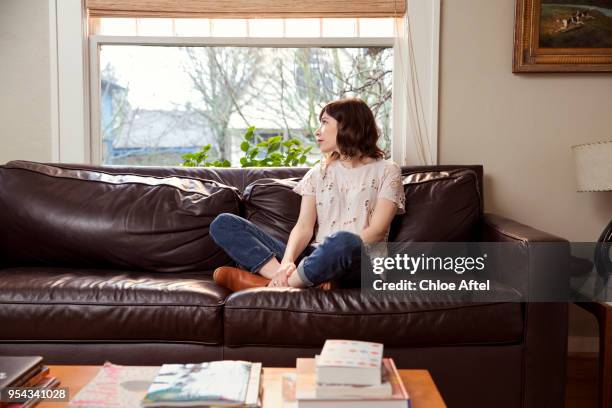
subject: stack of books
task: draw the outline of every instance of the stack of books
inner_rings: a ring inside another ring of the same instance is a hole
[[[23,388],[52,389],[58,386],[60,382],[57,378],[50,376],[50,371],[48,367],[43,364],[43,358],[39,356],[0,356],[0,397],[0,406],[8,408],[30,408],[37,404],[40,400],[36,393],[16,393],[15,388]],[[33,395],[28,397],[29,394]]]
[[[159,407],[208,407],[212,406],[235,407],[260,407],[262,363],[253,363],[245,361],[236,361],[226,360],[197,364],[163,364],[141,403],[142,407],[148,408]]]
[[[383,357],[383,345],[378,343],[344,340],[327,340],[319,356],[314,359],[297,359],[297,376],[295,386],[295,397],[299,408],[338,407],[349,407],[410,408],[410,401],[397,369],[392,359]]]

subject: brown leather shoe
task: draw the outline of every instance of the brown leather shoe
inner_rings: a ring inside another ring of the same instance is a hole
[[[270,280],[260,275],[251,273],[252,272],[233,267],[226,266],[215,269],[213,277],[214,282],[233,291],[237,291],[250,288],[267,286]]]

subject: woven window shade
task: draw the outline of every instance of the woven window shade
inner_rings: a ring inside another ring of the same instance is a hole
[[[322,17],[387,17],[402,16],[406,9],[406,0],[273,0],[127,0],[123,1],[111,0],[86,0],[86,4],[90,17],[180,17],[237,18]]]

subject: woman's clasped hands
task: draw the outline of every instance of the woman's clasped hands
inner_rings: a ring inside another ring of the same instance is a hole
[[[291,275],[296,271],[296,266],[294,262],[283,261],[280,266],[275,275],[268,284],[269,287],[288,287],[289,285],[288,280]]]

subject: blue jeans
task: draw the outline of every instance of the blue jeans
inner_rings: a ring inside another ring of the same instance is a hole
[[[317,285],[330,280],[336,280],[344,287],[360,287],[362,239],[357,235],[347,231],[338,231],[325,238],[323,242],[317,245],[308,245],[296,259],[297,272],[304,283],[309,286]],[[222,213],[215,218],[210,226],[210,234],[213,239],[241,268],[256,273],[274,256],[280,262],[284,255],[286,244],[271,236],[251,222],[234,214]]]

